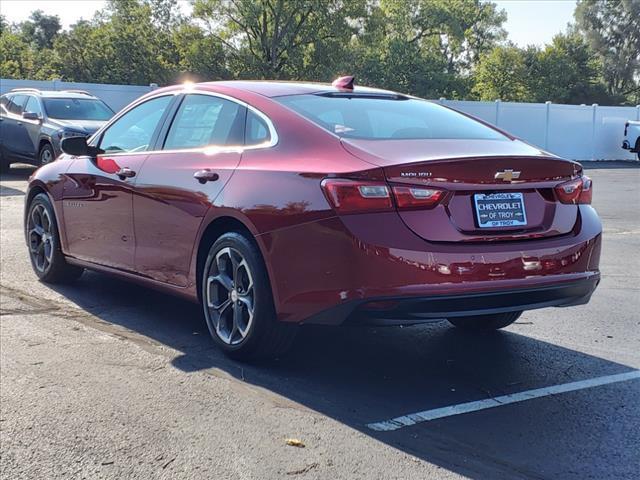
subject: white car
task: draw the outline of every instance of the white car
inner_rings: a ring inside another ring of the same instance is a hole
[[[628,121],[625,123],[624,138],[622,148],[637,153],[639,161],[640,159],[640,121]]]

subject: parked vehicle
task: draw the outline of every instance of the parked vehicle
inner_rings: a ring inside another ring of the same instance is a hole
[[[14,90],[0,97],[0,167],[6,171],[13,162],[27,163],[39,166],[52,162],[61,152],[60,143],[62,139],[74,136],[88,137],[115,114],[104,102],[86,92],[78,90],[54,91],[44,91],[28,88]]]
[[[640,121],[628,121],[625,123],[624,138],[622,148],[628,150],[637,154],[639,161],[640,159]]]
[[[351,77],[328,84],[240,81],[180,85],[157,90],[132,103],[87,141],[82,137],[64,139],[61,159],[36,171],[26,193],[25,230],[32,266],[42,282],[75,280],[87,268],[130,279],[201,303],[212,338],[227,354],[241,359],[275,355],[287,350],[300,323],[338,324],[349,322],[411,323],[446,319],[459,328],[488,331],[512,324],[524,310],[587,304],[600,279],[601,222],[591,204],[592,184],[580,164],[547,154],[493,127],[435,103],[389,91],[355,86]]]

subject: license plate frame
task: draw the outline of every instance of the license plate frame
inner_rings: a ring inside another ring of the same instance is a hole
[[[474,194],[474,207],[476,219],[479,228],[493,228],[518,227],[527,226],[526,210],[524,200],[524,194],[521,192],[503,192],[487,194],[479,193]]]

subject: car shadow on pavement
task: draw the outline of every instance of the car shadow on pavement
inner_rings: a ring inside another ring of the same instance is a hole
[[[14,165],[8,172],[0,174],[0,181],[5,182],[22,182],[27,180],[33,174],[35,167],[22,164]],[[9,196],[24,195],[24,191],[5,185],[0,185],[0,196]]]
[[[302,327],[294,348],[286,357],[257,365],[239,363],[228,359],[212,344],[199,306],[130,283],[89,272],[78,283],[54,288],[81,308],[114,326],[136,332],[152,343],[164,344],[180,352],[171,363],[186,374],[217,368],[243,381],[269,390],[409,454],[471,478],[604,478],[616,472],[611,459],[619,463],[616,479],[631,475],[634,447],[640,444],[639,412],[632,407],[638,396],[637,381],[540,399],[420,424],[391,432],[374,432],[365,425],[410,413],[611,374],[629,371],[630,367],[507,331],[471,335],[449,327],[446,322],[403,328],[341,327]],[[298,437],[312,437],[314,432],[291,432]],[[522,321],[522,329],[527,327],[526,314]],[[620,451],[620,445],[627,445],[628,451]]]

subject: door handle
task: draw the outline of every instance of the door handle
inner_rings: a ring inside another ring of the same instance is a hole
[[[125,180],[127,178],[131,178],[135,176],[136,172],[127,167],[122,167],[124,168],[121,168],[117,171],[115,173],[121,180]]]
[[[218,174],[208,169],[204,169],[198,171],[194,173],[194,178],[202,184],[204,184],[209,181],[216,181],[220,178]]]

